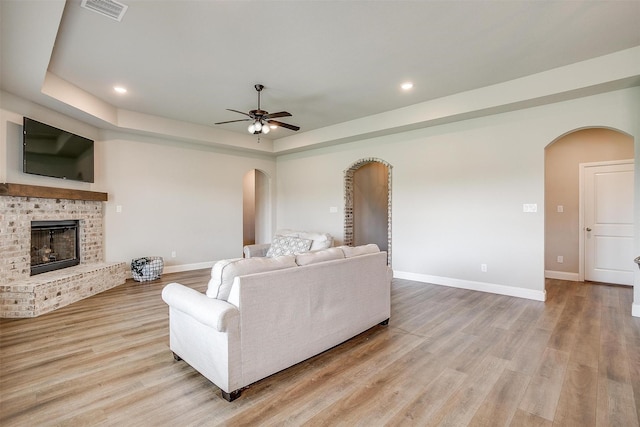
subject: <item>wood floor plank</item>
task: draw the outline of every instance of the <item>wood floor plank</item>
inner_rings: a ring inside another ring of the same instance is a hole
[[[465,381],[457,391],[445,403],[440,410],[435,413],[433,417],[424,424],[426,426],[453,426],[468,425],[478,409],[483,403],[495,384],[502,375],[508,363],[507,361],[490,356],[487,356],[473,373],[469,375],[469,381]]]
[[[598,380],[597,369],[593,367],[582,365],[574,361],[570,361],[567,369],[563,386],[554,419],[554,424],[571,426],[571,425],[588,427],[596,425],[597,390],[597,384]]]
[[[556,350],[547,346],[539,367],[531,380],[519,407],[520,409],[539,416],[548,420],[553,421],[558,402],[560,398],[565,373],[569,357],[568,353]]]
[[[611,380],[623,383],[630,383],[629,358],[626,346],[625,336],[622,332],[624,328],[622,319],[618,310],[610,306],[605,306],[602,310],[602,319],[600,333],[599,369],[601,373]]]
[[[445,368],[433,381],[404,406],[397,411],[394,416],[384,424],[388,426],[405,426],[424,425],[430,421],[434,416],[460,387],[468,375],[453,369]]]
[[[598,426],[615,426],[638,427],[639,421],[633,398],[632,385],[622,383],[600,376],[598,383],[598,388],[596,420]]]
[[[571,295],[567,299],[563,310],[559,317],[553,331],[548,346],[561,351],[568,352],[572,349],[576,340],[576,330],[578,326],[578,319],[581,317],[579,313],[583,310],[585,303],[585,298],[579,296]]]
[[[510,427],[549,427],[553,426],[553,422],[545,419],[536,415],[529,413],[518,408],[511,422]]]
[[[185,362],[175,362],[169,349],[168,309],[160,297],[163,286],[177,281],[200,291],[206,289],[210,269],[164,275],[159,281],[139,283],[129,280],[125,284],[33,319],[0,319],[0,426],[100,426],[319,425],[437,425],[518,426],[613,425],[636,426],[640,413],[640,319],[631,317],[632,288],[547,279],[546,303],[396,279],[392,283],[392,314],[389,326],[377,326],[339,346],[249,386],[234,403],[221,399],[220,390]]]
[[[515,352],[511,358],[509,369],[529,375],[533,375],[538,368],[539,364],[546,349],[551,335],[550,331],[537,328],[529,331],[519,349]]]
[[[508,426],[514,415],[520,401],[530,381],[530,377],[521,373],[505,369],[505,370],[474,415],[469,425],[478,427],[489,426]]]

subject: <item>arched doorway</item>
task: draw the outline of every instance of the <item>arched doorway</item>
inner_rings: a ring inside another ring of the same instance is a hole
[[[268,234],[270,229],[269,190],[269,178],[264,172],[255,169],[246,173],[243,178],[243,246],[251,244],[267,242],[269,238]]]
[[[591,238],[581,224],[581,217],[585,202],[581,198],[581,186],[580,173],[581,167],[606,162],[621,161],[634,158],[634,147],[633,138],[628,134],[612,129],[595,127],[575,130],[561,136],[545,147],[545,278],[578,281],[584,280],[585,255],[585,238]],[[633,269],[632,256],[629,261]]]
[[[388,162],[375,158],[366,158],[353,163],[344,173],[344,244],[352,246],[367,243],[376,243],[381,249],[387,251],[387,262],[391,266],[392,255],[391,202],[392,180],[392,167]]]

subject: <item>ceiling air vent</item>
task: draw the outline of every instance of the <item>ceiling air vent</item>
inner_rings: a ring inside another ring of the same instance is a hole
[[[114,0],[82,0],[81,6],[85,8],[93,11],[118,21],[121,21],[128,7],[128,6],[118,2]]]

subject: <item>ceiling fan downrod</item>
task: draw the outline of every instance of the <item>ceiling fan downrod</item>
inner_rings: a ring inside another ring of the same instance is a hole
[[[254,86],[258,93],[258,106],[257,110],[260,111],[261,111],[260,102],[260,95],[263,88],[264,90],[264,86],[261,84],[254,85]]]

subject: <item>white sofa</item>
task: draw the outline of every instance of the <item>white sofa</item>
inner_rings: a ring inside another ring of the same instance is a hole
[[[392,273],[386,262],[386,252],[380,252],[375,244],[355,248],[339,247],[297,255],[272,258],[242,259],[217,263],[226,265],[213,268],[211,280],[206,294],[177,283],[168,284],[163,290],[162,298],[169,305],[170,325],[170,347],[176,359],[185,361],[220,388],[225,399],[231,401],[240,396],[242,388],[333,347],[378,324],[387,324],[390,316],[390,286]],[[275,270],[269,269],[269,263],[276,263]],[[207,295],[217,295],[223,298],[212,298]]]
[[[333,247],[333,237],[328,233],[301,231],[287,229],[277,230],[273,240],[277,240],[280,236],[293,237],[301,239],[306,239],[310,240],[310,246],[307,250],[315,251]],[[243,251],[245,258],[258,257],[265,257],[271,248],[272,243],[266,243],[262,244],[254,244],[244,246]]]

